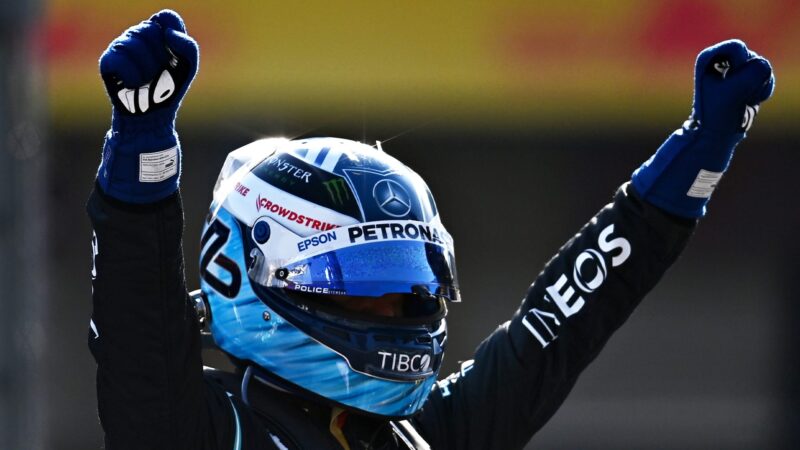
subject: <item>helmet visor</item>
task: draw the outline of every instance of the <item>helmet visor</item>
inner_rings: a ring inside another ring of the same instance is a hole
[[[412,294],[441,297],[453,301],[460,300],[451,236],[439,225],[410,221],[363,223],[326,231],[307,237],[296,237],[291,248],[285,245],[283,250],[269,247],[269,241],[259,247],[257,252],[251,251],[252,260],[248,274],[253,281],[266,287],[278,287],[315,294],[379,297],[389,293]],[[270,222],[270,228],[274,231],[292,233],[270,219],[264,219]],[[294,253],[294,258],[281,257],[281,253]]]

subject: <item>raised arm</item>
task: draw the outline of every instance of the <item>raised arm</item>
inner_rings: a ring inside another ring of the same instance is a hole
[[[87,207],[94,230],[93,310],[89,336],[89,347],[97,363],[97,389],[100,420],[106,434],[106,449],[191,448],[198,436],[182,436],[186,431],[199,429],[199,422],[207,421],[198,331],[185,289],[182,244],[183,219],[178,187],[180,173],[181,151],[174,125],[177,110],[197,70],[198,50],[196,43],[188,36],[181,18],[171,11],[163,11],[127,30],[111,43],[100,59],[100,71],[113,107],[111,128],[107,134],[95,187]]]
[[[761,103],[772,94],[774,80],[769,62],[748,50],[742,41],[726,41],[701,52],[696,62],[693,113],[689,120],[668,138],[658,151],[633,174],[632,182],[622,185],[613,202],[603,209],[560,249],[539,275],[511,320],[501,326],[479,346],[472,361],[465,362],[460,370],[439,383],[416,422],[433,449],[522,448],[559,408],[580,374],[679,255],[691,235],[697,220],[705,214],[708,200],[731,159],[735,146],[744,138]]]

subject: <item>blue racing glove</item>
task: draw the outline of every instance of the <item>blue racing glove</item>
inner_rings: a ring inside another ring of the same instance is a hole
[[[149,203],[165,198],[177,190],[180,176],[181,152],[175,125],[177,111],[197,71],[199,59],[199,51],[196,42],[186,34],[184,22],[178,14],[170,10],[162,10],[147,20],[128,29],[112,42],[100,58],[100,72],[112,104],[112,126],[106,136],[101,164],[96,178],[104,193],[119,200],[134,203]]]
[[[746,135],[759,109],[759,104],[772,95],[775,82],[770,63],[766,59],[747,49],[745,43],[739,40],[728,40],[707,48],[698,55],[695,67],[693,108],[691,117],[664,142],[654,155],[632,174],[633,188],[648,202],[678,216],[690,218],[698,218],[704,216],[709,198],[729,164],[736,146]]]

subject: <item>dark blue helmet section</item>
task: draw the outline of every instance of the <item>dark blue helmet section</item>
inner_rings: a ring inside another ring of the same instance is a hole
[[[398,171],[389,170],[381,171],[365,167],[358,168],[347,168],[341,169],[349,183],[357,193],[361,210],[363,221],[368,222],[402,219],[423,222],[429,222],[436,214],[435,206],[430,202],[427,190],[423,191],[425,195],[419,196],[419,182],[410,170]]]
[[[290,154],[283,153],[270,156],[253,169],[253,174],[273,186],[286,192],[321,206],[351,217],[357,218],[361,217],[360,209],[356,198],[344,177],[325,171]]]

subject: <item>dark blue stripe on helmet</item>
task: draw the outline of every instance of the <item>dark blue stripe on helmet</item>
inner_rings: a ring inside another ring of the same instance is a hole
[[[317,156],[314,162],[315,165],[321,165],[325,159],[330,150],[330,147],[323,147]]]

